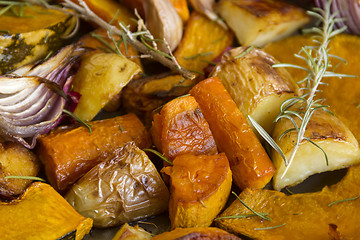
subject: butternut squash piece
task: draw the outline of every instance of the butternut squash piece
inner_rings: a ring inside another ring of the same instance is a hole
[[[211,61],[222,53],[227,47],[232,45],[233,41],[233,35],[231,31],[225,29],[215,22],[210,20],[203,15],[194,11],[191,15],[186,27],[183,38],[174,54],[179,64],[183,67],[190,70],[201,73],[204,73],[204,68],[208,66],[208,62]]]
[[[198,103],[203,114],[209,125],[214,138],[220,152],[225,152],[229,160],[234,182],[239,188],[244,189],[247,187],[256,188],[263,188],[271,179],[274,173],[274,167],[272,163],[260,142],[242,114],[218,77],[213,77],[205,80],[196,85],[190,92],[195,98]]]
[[[331,110],[354,134],[358,141],[360,141],[360,123],[359,110],[358,106],[360,102],[360,85],[359,83],[360,69],[358,65],[360,61],[360,54],[355,54],[360,48],[360,37],[355,35],[341,34],[332,39],[329,45],[330,53],[347,60],[347,64],[345,64],[336,59],[331,59],[332,63],[332,66],[336,66],[335,72],[345,74],[355,75],[355,78],[346,78],[340,79],[331,77],[322,79],[328,85],[319,87],[324,91],[317,93],[317,97],[325,99],[324,103],[330,106]],[[268,45],[263,49],[281,62],[295,64],[303,66],[304,62],[293,55],[300,50],[302,46],[313,44],[311,36],[306,35],[298,35]],[[287,68],[297,82],[308,74],[304,71],[293,68]]]
[[[344,237],[340,239],[357,239],[360,234],[360,229],[358,226],[360,219],[358,212],[360,207],[360,190],[359,186],[360,176],[360,164],[349,168],[345,177],[338,183],[329,187],[324,187],[321,191],[313,193],[295,194],[287,196],[281,192],[270,190],[262,190],[246,189],[238,196],[251,208],[260,213],[267,213],[271,220],[269,221],[256,217],[251,217],[240,219],[220,219],[215,222],[220,227],[236,234],[242,234],[255,239],[262,240],[284,239],[301,240],[306,239],[310,240],[329,239],[329,233],[332,234],[333,230],[328,228],[330,224],[335,225],[337,233]],[[252,214],[240,201],[236,200],[219,216],[221,217],[245,214]],[[271,227],[277,226],[279,227],[267,230],[260,228]]]
[[[53,131],[46,135],[38,137],[38,155],[45,167],[45,171],[48,178],[53,187],[59,191],[64,191],[78,179],[93,167],[104,160],[109,156],[112,155],[114,150],[125,145],[126,142],[134,141],[139,148],[151,147],[151,141],[150,136],[141,121],[133,114],[128,114],[114,118],[91,122],[91,126],[92,134],[83,126],[73,129]]]
[[[81,214],[94,220],[94,227],[106,227],[117,226],[126,222],[132,222],[141,219],[159,214],[167,210],[168,206],[169,192],[157,170],[146,154],[137,147],[133,141],[120,148],[115,150],[113,155],[108,158],[94,167],[75,183],[67,193],[65,197],[68,202]]]
[[[161,110],[160,114],[156,114],[150,131],[154,144],[161,153],[170,160],[172,160],[177,156],[183,154],[190,153],[195,155],[204,154],[204,155],[217,153],[217,148],[208,124],[202,114],[198,104],[192,96],[188,96],[175,99],[167,103]]]
[[[171,228],[207,227],[210,226],[214,219],[224,207],[226,203],[231,190],[232,176],[228,161],[225,154],[221,153],[216,155],[202,155],[196,156],[187,154],[176,157],[173,162],[173,166],[170,166],[163,169],[164,173],[170,176],[170,190],[169,215],[171,222]]]
[[[22,194],[31,183],[31,180],[21,179],[6,179],[5,176],[37,176],[40,169],[40,162],[34,153],[24,147],[20,144],[13,142],[0,142],[0,195],[7,198],[11,198],[13,196]]]
[[[22,239],[36,240],[41,239],[68,239],[81,240],[85,234],[89,233],[92,226],[92,219],[83,217],[72,208],[69,203],[49,185],[41,182],[36,182],[31,185],[20,198],[9,202],[0,202],[0,213],[1,239],[5,240]]]
[[[123,224],[123,225],[112,239],[113,240],[149,240],[154,236],[137,225],[135,226],[131,226],[127,223]]]
[[[213,227],[195,227],[193,228],[178,228],[174,230],[169,232],[165,232],[154,237],[153,240],[206,240],[211,239],[232,240],[242,240],[236,236],[229,233],[221,229]]]

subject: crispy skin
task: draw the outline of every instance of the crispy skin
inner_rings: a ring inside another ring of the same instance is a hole
[[[233,179],[235,184],[242,189],[247,187],[262,188],[270,181],[274,173],[274,166],[266,153],[260,142],[242,114],[228,93],[218,77],[213,77],[205,80],[196,85],[190,92],[195,98],[198,103],[203,114],[209,125],[214,137],[216,143],[220,152],[225,152],[229,160],[231,169],[233,174]]]
[[[145,148],[151,146],[151,140],[149,135],[142,123],[134,114],[128,114],[114,118],[92,122],[91,123],[92,134],[83,126],[74,129],[59,131],[54,131],[46,135],[39,137],[38,142],[38,155],[45,167],[46,174],[50,182],[54,188],[60,191],[64,191],[73,183],[93,167],[104,160],[113,153],[114,150],[123,146],[128,142],[134,141],[139,148]]]

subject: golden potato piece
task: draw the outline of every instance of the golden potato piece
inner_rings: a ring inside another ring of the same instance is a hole
[[[170,166],[163,169],[163,172],[170,176],[171,181],[170,188],[169,214],[171,222],[171,228],[207,227],[210,226],[213,220],[226,204],[231,188],[232,176],[228,160],[225,153],[214,155],[201,155],[197,156],[186,154],[176,157],[173,162],[173,166]]]
[[[241,45],[248,46],[252,45],[258,47],[262,46],[270,42],[275,41],[290,35],[307,23],[310,22],[310,17],[306,15],[305,10],[301,8],[283,1],[271,0],[220,0],[216,6],[216,10],[234,32]]]
[[[22,194],[32,181],[23,179],[6,179],[5,176],[37,176],[40,169],[40,162],[34,153],[33,153],[20,144],[12,142],[8,142],[2,143],[0,141],[0,195],[8,198],[17,195]]]

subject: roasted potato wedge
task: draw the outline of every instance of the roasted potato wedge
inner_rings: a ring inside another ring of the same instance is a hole
[[[356,214],[360,206],[360,191],[358,183],[360,180],[360,165],[350,167],[345,177],[338,183],[329,187],[325,187],[319,192],[299,194],[294,194],[288,196],[281,192],[270,190],[263,190],[245,189],[239,196],[250,208],[259,213],[267,213],[267,217],[271,218],[271,221],[265,220],[257,216],[254,217],[252,212],[243,205],[240,201],[236,200],[219,216],[224,217],[251,214],[246,218],[238,218],[220,219],[216,221],[216,225],[232,233],[245,235],[251,238],[261,240],[285,239],[300,240],[307,239],[311,240],[326,239],[333,239],[328,236],[334,234],[334,230],[329,228],[329,224],[337,226],[336,230],[337,234],[343,237],[338,239],[356,239],[360,234],[360,230],[357,223],[360,221],[360,215]]]
[[[192,96],[184,96],[186,97],[177,98],[164,105],[160,113],[155,115],[150,132],[154,143],[157,148],[164,156],[170,160],[172,160],[177,156],[189,153],[196,155],[203,154],[217,154],[217,147],[216,145],[208,124],[202,114],[198,104]]]
[[[40,169],[40,162],[34,153],[27,149],[19,143],[9,142],[0,142],[0,195],[6,198],[10,198],[16,195],[22,194],[31,183],[31,180],[21,179],[6,179],[5,176],[37,176]]]
[[[222,0],[217,3],[216,10],[225,21],[230,28],[234,31],[238,41],[241,45],[248,46],[252,45],[258,47],[264,46],[265,44],[288,36],[306,24],[310,22],[310,18],[302,8],[290,4],[283,1],[271,0]]]
[[[173,162],[173,166],[166,167],[161,171],[170,176],[170,189],[169,214],[171,222],[171,228],[209,227],[217,215],[218,215],[225,205],[231,190],[232,176],[228,160],[225,153],[214,155],[201,155],[197,156],[186,154],[176,157]]]
[[[94,220],[94,226],[99,227],[110,227],[152,216],[166,211],[168,207],[169,192],[155,167],[144,152],[137,147],[134,142],[130,142],[121,148],[116,150],[113,155],[108,158],[94,167],[88,172],[72,186],[65,196],[66,200],[81,214]]]
[[[273,183],[274,189],[279,190],[287,186],[293,186],[301,182],[313,174],[340,169],[360,162],[360,149],[357,140],[351,132],[339,119],[327,112],[322,110],[317,110],[312,116],[308,124],[305,132],[305,136],[318,146],[316,146],[308,141],[302,141],[293,160],[287,167],[284,161],[278,153],[274,150],[272,152],[272,159],[276,168],[276,172],[273,179]],[[274,130],[273,137],[288,159],[294,147],[297,137],[297,131],[291,131],[279,138],[286,130],[293,128],[293,125],[289,119],[284,118],[277,123]],[[328,159],[327,161],[324,154],[318,147],[325,151]],[[301,121],[297,121],[298,126]]]
[[[211,75],[219,77],[227,90],[244,116],[249,115],[267,131],[270,135],[274,126],[273,122],[279,113],[281,104],[286,100],[297,95],[297,86],[289,72],[284,68],[274,68],[271,66],[279,62],[268,54],[258,49],[251,49],[248,47],[238,47],[227,52],[223,55],[220,62],[215,67]]]
[[[210,129],[220,152],[224,152],[229,160],[234,182],[239,188],[244,189],[248,187],[253,188],[262,188],[270,181],[274,173],[274,166],[260,142],[242,114],[218,77],[213,77],[202,81],[198,84],[190,91],[191,95],[195,97],[205,118],[209,124]]]
[[[112,98],[118,94],[127,83],[129,83],[132,78],[141,72],[141,68],[135,63],[125,58],[114,53],[93,53],[95,54],[88,55],[83,58],[79,70],[75,76],[72,84],[73,86],[73,91],[78,92],[81,96],[78,104],[75,109],[74,114],[84,121],[91,121],[96,115]]]
[[[128,142],[133,141],[141,148],[146,148],[151,146],[151,141],[150,136],[145,127],[137,117],[133,114],[126,114],[128,115],[119,116],[115,118],[102,120],[91,122],[91,133],[83,126],[73,129],[66,129],[53,131],[46,135],[40,136],[38,140],[38,145],[37,152],[40,159],[44,165],[46,174],[53,187],[59,191],[65,191],[72,184],[98,163],[104,160],[113,153],[114,150],[123,146]]]

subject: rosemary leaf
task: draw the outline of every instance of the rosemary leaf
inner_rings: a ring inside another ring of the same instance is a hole
[[[332,206],[332,205],[344,202],[351,201],[358,199],[360,196],[360,195],[352,198],[344,199],[343,199],[332,202],[328,204],[328,206]]]
[[[234,57],[234,59],[238,59],[243,57],[249,53],[254,49],[254,48],[253,44],[252,46],[249,46],[245,49],[247,50],[245,50],[240,54]]]
[[[257,212],[248,206],[245,202],[241,200],[237,194],[233,191],[232,192],[232,193],[244,206],[256,215],[261,218],[266,220],[271,221],[271,218],[267,217],[268,216],[262,215],[263,214]]]
[[[213,52],[203,52],[205,53],[194,54],[196,55],[185,57],[183,57],[183,59],[188,60],[193,60],[199,57],[203,56],[207,56],[213,54]]]
[[[34,176],[17,176],[9,175],[11,176],[6,176],[3,178],[8,179],[22,179],[29,180],[40,181],[45,182],[47,181],[42,178]]]
[[[159,152],[155,150],[151,149],[143,149],[143,151],[145,151],[153,153],[166,162],[172,166],[174,164],[169,160],[163,155]]]
[[[269,230],[278,228],[282,227],[286,225],[286,223],[281,224],[276,226],[265,227],[261,228],[254,228],[254,230]]]
[[[259,215],[253,214],[242,214],[238,215],[228,216],[218,217],[213,220],[228,219],[242,219],[252,217],[256,217]],[[261,215],[266,216],[269,214],[267,213],[260,213]]]
[[[88,130],[90,134],[92,133],[91,126],[91,125],[85,122],[78,117],[76,115],[69,111],[65,109],[63,109],[63,112],[74,118],[75,120],[85,126]]]

